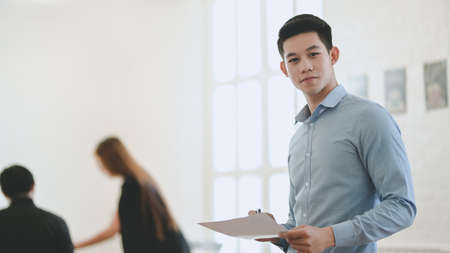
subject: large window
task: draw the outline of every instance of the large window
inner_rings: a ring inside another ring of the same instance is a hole
[[[276,44],[278,30],[287,19],[298,13],[311,13],[322,16],[322,1],[268,0],[211,0],[210,17],[210,60],[211,66],[210,85],[207,96],[211,109],[207,125],[211,133],[207,146],[211,147],[211,159],[208,158],[206,184],[211,191],[207,195],[207,215],[214,220],[219,220],[245,216],[249,210],[259,208],[274,215],[279,223],[285,223],[288,213],[288,203],[289,181],[287,173],[287,160],[289,140],[294,130],[294,115],[305,103],[303,95],[296,91],[288,79],[284,77],[279,69],[280,58]],[[215,234],[214,239],[223,244],[221,252],[255,253],[279,252],[273,246],[252,241],[238,240]]]

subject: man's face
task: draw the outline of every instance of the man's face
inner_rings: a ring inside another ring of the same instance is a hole
[[[286,40],[283,45],[284,53],[283,60],[280,64],[280,67],[284,74],[290,79],[297,89],[301,90],[306,96],[311,98],[316,96],[328,86],[333,85],[334,76],[333,65],[337,61],[339,53],[338,49],[334,47],[328,52],[325,46],[320,39],[316,32],[309,32],[296,35]]]

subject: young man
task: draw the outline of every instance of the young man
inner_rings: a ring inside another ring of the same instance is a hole
[[[9,207],[0,211],[0,252],[28,253],[33,252],[60,253],[73,253],[73,246],[67,226],[63,219],[57,216],[43,210],[35,206],[32,200],[32,195],[34,187],[34,180],[31,172],[22,166],[14,165],[4,170],[0,175],[0,184],[2,192],[11,203]]]
[[[296,117],[296,123],[300,125],[290,141],[288,163],[290,183],[289,210],[289,219],[284,226],[289,230],[280,234],[280,238],[269,239],[286,252],[377,252],[375,242],[411,225],[416,215],[416,209],[409,163],[397,124],[384,108],[376,104],[349,94],[336,80],[333,66],[339,59],[339,50],[332,45],[331,28],[326,22],[312,15],[304,14],[293,17],[287,21],[279,31],[278,47],[282,58],[280,65],[282,71],[305,96],[307,104]]]

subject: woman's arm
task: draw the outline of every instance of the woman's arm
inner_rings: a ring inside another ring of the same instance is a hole
[[[120,231],[120,222],[118,214],[118,212],[117,211],[110,226],[103,231],[101,232],[89,239],[75,244],[74,247],[76,249],[83,248],[103,241],[111,238],[117,233]]]

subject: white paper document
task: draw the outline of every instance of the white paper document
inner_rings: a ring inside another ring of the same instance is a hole
[[[262,213],[257,214],[246,217],[214,222],[207,222],[197,223],[203,226],[220,233],[235,237],[246,239],[276,238],[281,231],[286,231],[286,228],[281,225],[277,224],[269,215]]]

